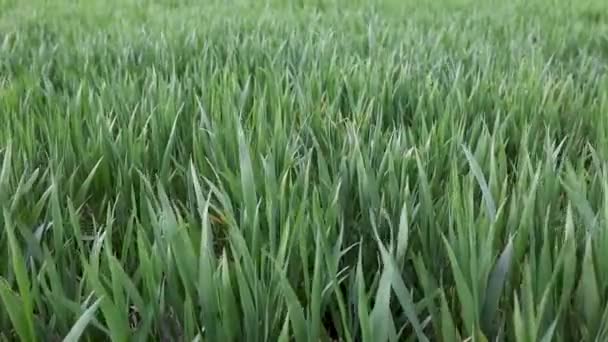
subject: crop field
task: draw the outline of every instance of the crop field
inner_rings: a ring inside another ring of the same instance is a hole
[[[471,341],[608,341],[608,1],[389,0],[209,0],[0,0],[0,341],[292,341],[296,342]]]

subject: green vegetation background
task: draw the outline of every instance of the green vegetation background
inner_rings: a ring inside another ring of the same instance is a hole
[[[491,1],[303,0],[297,1],[1,0],[0,15],[0,340],[227,341],[608,341],[608,4],[601,1]]]

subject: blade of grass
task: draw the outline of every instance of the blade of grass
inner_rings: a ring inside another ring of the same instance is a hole
[[[103,298],[101,297],[88,307],[78,319],[63,340],[65,342],[73,342],[80,341],[80,339],[87,326],[89,325],[90,321],[94,319],[95,314]]]

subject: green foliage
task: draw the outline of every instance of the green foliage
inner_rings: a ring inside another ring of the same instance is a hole
[[[603,2],[591,0],[569,3],[547,0],[509,2],[460,0],[416,1],[178,1],[165,0],[91,1],[3,1],[0,9],[0,340],[133,341],[394,341],[602,341],[608,339],[608,65],[608,10]]]

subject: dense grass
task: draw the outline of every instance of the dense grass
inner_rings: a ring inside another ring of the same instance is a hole
[[[3,0],[0,9],[0,340],[78,340],[148,341],[152,340],[245,341],[604,341],[608,339],[608,7],[599,0],[574,2],[542,0],[504,4],[486,1],[269,1],[27,1]]]

